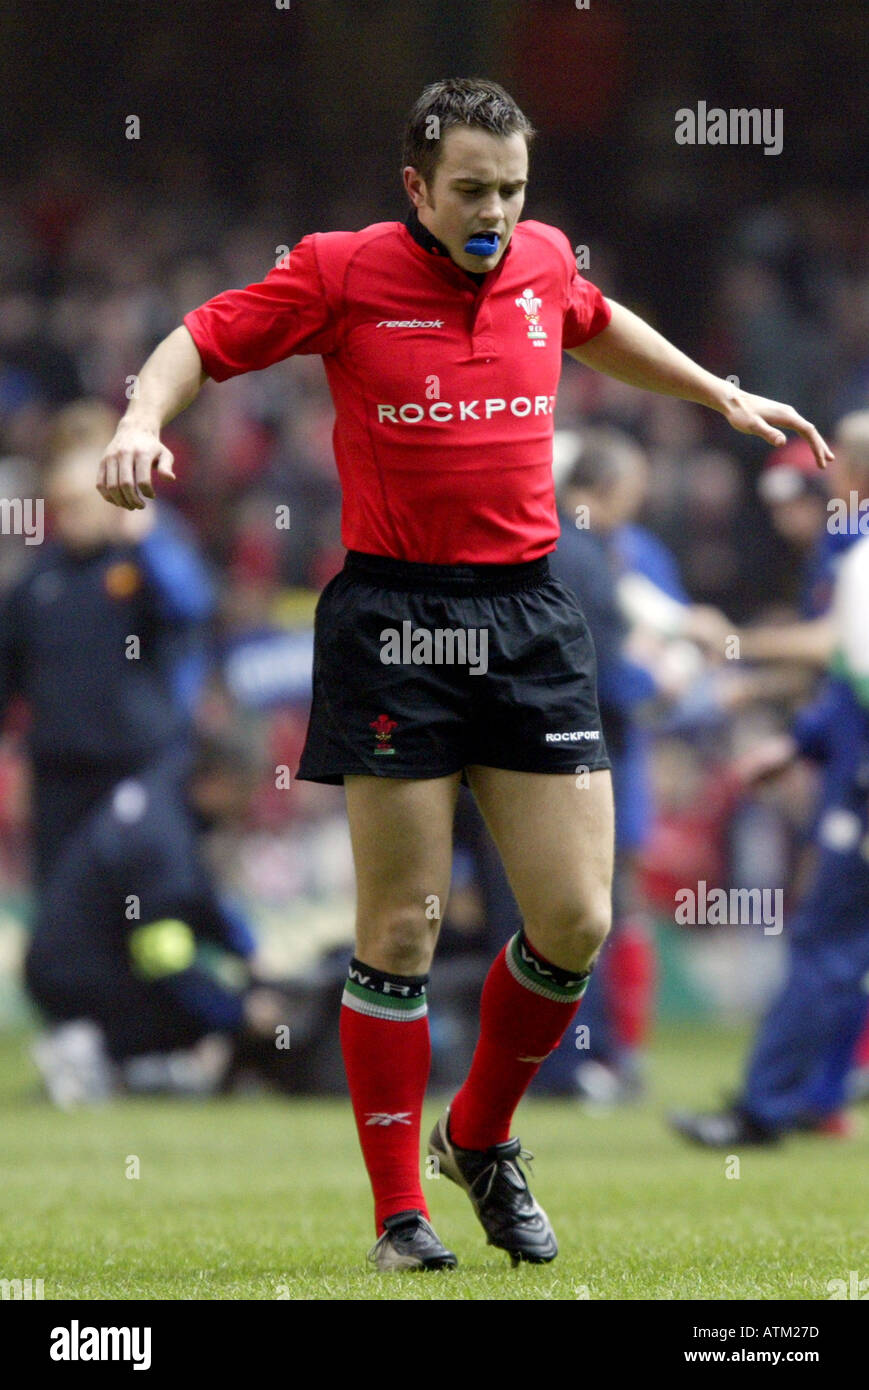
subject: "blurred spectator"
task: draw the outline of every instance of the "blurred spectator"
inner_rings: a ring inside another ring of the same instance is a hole
[[[706,1114],[681,1113],[671,1118],[675,1129],[690,1141],[709,1147],[730,1149],[739,1144],[768,1144],[801,1127],[829,1134],[848,1133],[842,1112],[854,1058],[862,1059],[860,1040],[867,1018],[866,973],[869,966],[869,630],[865,619],[869,602],[869,538],[858,533],[837,574],[831,621],[832,670],[814,703],[800,711],[790,733],[776,735],[755,746],[743,759],[739,769],[746,782],[777,776],[798,757],[814,760],[821,768],[820,804],[813,831],[818,855],[806,889],[788,925],[788,968],[786,981],[766,1013],[748,1059],[738,1098],[723,1111]],[[869,498],[869,411],[840,421],[839,436],[846,447],[839,461],[845,493],[860,503]],[[807,1027],[807,1000],[811,1000],[811,1025]]]
[[[102,418],[82,425],[86,411],[57,421],[55,432],[63,447],[45,472],[46,498],[53,539],[35,547],[36,554],[0,602],[0,718],[16,696],[23,700],[31,714],[27,742],[33,773],[34,873],[43,886],[67,839],[87,812],[122,778],[146,767],[161,767],[169,786],[185,774],[195,705],[204,675],[203,623],[212,612],[212,586],[191,539],[165,505],[151,515],[121,514],[106,506],[94,489],[94,467],[105,441]],[[34,501],[35,514],[43,518],[41,498]]]
[[[158,770],[125,779],[78,824],[65,846],[41,900],[24,970],[30,995],[54,1026],[35,1043],[34,1055],[52,1100],[62,1108],[105,1099],[122,1087],[157,1089],[156,1075],[167,1089],[215,1090],[231,1063],[231,1047],[215,1047],[219,1036],[239,1037],[249,1053],[252,1037],[262,1039],[264,1056],[274,1057],[276,1028],[287,1027],[285,1002],[276,989],[252,982],[249,967],[255,963],[255,941],[243,913],[219,896],[198,842],[203,830],[243,817],[255,784],[255,765],[245,745],[211,740],[200,743],[187,787],[173,794]],[[208,942],[246,963],[244,988],[224,985],[202,960],[200,946]],[[212,1046],[196,1056],[174,1057],[174,1069],[165,1054],[182,1054],[207,1037]]]

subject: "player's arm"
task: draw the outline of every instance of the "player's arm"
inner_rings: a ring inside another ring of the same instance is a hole
[[[567,349],[570,355],[584,364],[633,386],[707,406],[721,413],[731,426],[738,431],[759,436],[775,447],[785,442],[784,429],[794,430],[810,444],[819,467],[824,468],[833,457],[832,451],[812,424],[804,419],[790,406],[751,394],[703,369],[644,321],[623,306],[608,300],[612,315],[608,326],[578,347]]]
[[[337,347],[341,329],[341,293],[334,287],[341,282],[342,267],[354,234],[330,233],[307,235],[257,283],[221,293],[184,316],[184,322],[158,346],[141,371],[137,396],[129,407],[102,461],[97,485],[105,499],[128,510],[141,509],[154,494],[151,478],[152,469],[172,478],[172,455],[159,441],[159,430],[196,397],[206,377],[218,382],[243,373],[262,370],[293,355],[330,353]]]
[[[97,487],[103,497],[112,504],[132,510],[145,507],[145,499],[155,497],[151,475],[154,468],[165,477],[174,479],[172,454],[160,441],[160,430],[195,398],[207,377],[196,345],[187,327],[182,324],[161,342],[144,364],[138,377],[138,394],[131,401],[99,465]]]

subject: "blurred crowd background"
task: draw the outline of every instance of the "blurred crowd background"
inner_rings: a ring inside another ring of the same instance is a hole
[[[405,217],[398,153],[403,117],[423,83],[443,75],[484,73],[504,83],[540,129],[525,215],[557,224],[589,256],[585,275],[719,373],[796,407],[826,433],[845,412],[869,407],[869,206],[865,186],[865,30],[858,5],[629,3],[478,0],[413,7],[386,0],[296,0],[286,9],[191,0],[181,8],[153,1],[140,6],[10,6],[0,21],[5,143],[0,193],[0,497],[38,497],[58,410],[85,397],[123,412],[130,377],[185,312],[221,290],[258,280],[303,234]],[[207,728],[242,723],[263,743],[268,768],[248,819],[224,844],[223,871],[246,902],[275,970],[292,973],[351,940],[353,874],[340,789],[295,782],[277,788],[274,767],[295,768],[306,728],[313,609],[318,591],[341,566],[340,500],[331,450],[332,408],[319,358],[298,358],[258,374],[210,387],[163,434],[176,457],[177,486],[162,492],[192,528],[218,582],[219,612],[210,632],[211,672],[198,716]],[[796,701],[700,698],[708,670],[701,660],[677,707],[652,701],[644,717],[654,742],[655,827],[644,855],[642,890],[659,922],[660,1008],[665,1015],[756,1008],[771,986],[779,943],[755,929],[675,928],[672,894],[681,883],[791,885],[812,807],[812,775],[804,768],[770,791],[735,796],[724,768],[758,731],[786,727]],[[691,601],[721,609],[736,625],[788,620],[798,612],[802,554],[774,529],[756,488],[767,450],[698,407],[640,393],[566,361],[555,424],[564,432],[588,423],[625,429],[648,454],[649,489],[638,520],[670,548]],[[27,771],[20,750],[26,715],[11,710],[0,747],[0,960],[3,1019],[21,1016],[14,971],[29,904]],[[759,147],[682,147],[673,140],[675,110],[705,100],[711,105],[783,108],[784,150],[771,158]],[[452,951],[485,956],[510,927],[494,920],[472,834],[457,846],[454,891],[447,916]],[[8,587],[31,557],[21,537],[0,537],[0,590]],[[125,138],[128,116],[140,117],[139,139]],[[290,526],[275,526],[277,506],[290,506]]]

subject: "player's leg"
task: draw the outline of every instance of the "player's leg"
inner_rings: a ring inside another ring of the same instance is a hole
[[[453,818],[465,747],[469,690],[463,667],[409,661],[385,650],[385,637],[406,623],[416,632],[452,625],[450,567],[427,566],[351,551],[340,574],[328,583],[317,606],[312,710],[298,777],[345,784],[358,893],[356,956],[351,964],[341,1012],[341,1042],[359,1136],[374,1191],[378,1241],[371,1257],[379,1269],[433,1267],[456,1262],[427,1226],[419,1172],[419,1120],[430,1064],[425,992],[427,972],[450,879]],[[407,1212],[417,1212],[412,1229],[394,1230],[391,1224]]]
[[[419,780],[350,775],[344,780],[357,883],[356,953],[350,968],[341,1009],[341,1043],[358,1132],[375,1199],[375,1220],[378,1233],[393,1230],[384,1224],[410,1210],[428,1214],[420,1180],[419,1125],[430,1065],[430,1048],[425,990],[430,963],[450,882],[453,819],[460,773],[445,777]]]
[[[370,776],[346,776],[346,798],[357,885],[356,953],[375,969],[410,975],[428,972],[439,931],[440,910],[449,891],[452,856],[452,830],[461,773],[446,777],[416,780]]]
[[[558,1253],[557,1241],[545,1212],[533,1198],[517,1162],[522,1153],[519,1139],[509,1139],[513,1111],[545,1058],[556,1047],[572,1021],[589,978],[589,972],[609,929],[613,856],[613,803],[610,772],[602,769],[578,778],[571,775],[516,772],[475,765],[467,769],[469,782],[502,857],[524,924],[495,959],[485,982],[480,1007],[480,1033],[468,1077],[431,1137],[430,1151],[438,1157],[443,1172],[467,1191],[491,1243],[508,1251],[514,1261],[548,1262]]]
[[[613,805],[610,772],[603,770],[580,776],[515,772],[487,767],[468,768],[468,778],[499,851],[523,919],[523,927],[498,956],[490,972],[481,1003],[481,1035],[470,1072],[450,1111],[454,1138],[463,1147],[482,1149],[507,1140],[514,1110],[542,1061],[558,1044],[572,1020],[586,985],[589,971],[605,939],[610,924],[613,857]]]
[[[638,1101],[646,1090],[644,1052],[651,1024],[655,986],[655,943],[637,885],[636,853],[619,848],[619,788],[614,776],[616,807],[616,850],[612,897],[613,925],[597,961],[582,1002],[582,1029],[569,1029],[561,1043],[542,1066],[534,1084],[534,1093],[569,1095],[602,1107]]]

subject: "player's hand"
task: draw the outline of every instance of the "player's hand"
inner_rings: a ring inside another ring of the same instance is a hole
[[[832,451],[813,424],[805,420],[792,407],[732,387],[727,394],[721,407],[721,412],[733,428],[741,432],[759,436],[775,447],[786,443],[785,429],[794,431],[809,443],[819,468],[824,469],[834,458]]]
[[[111,442],[100,460],[96,485],[104,499],[116,506],[132,510],[144,508],[147,500],[155,497],[152,475],[154,469],[162,476],[174,481],[173,455],[161,441],[157,433],[122,419]]]

